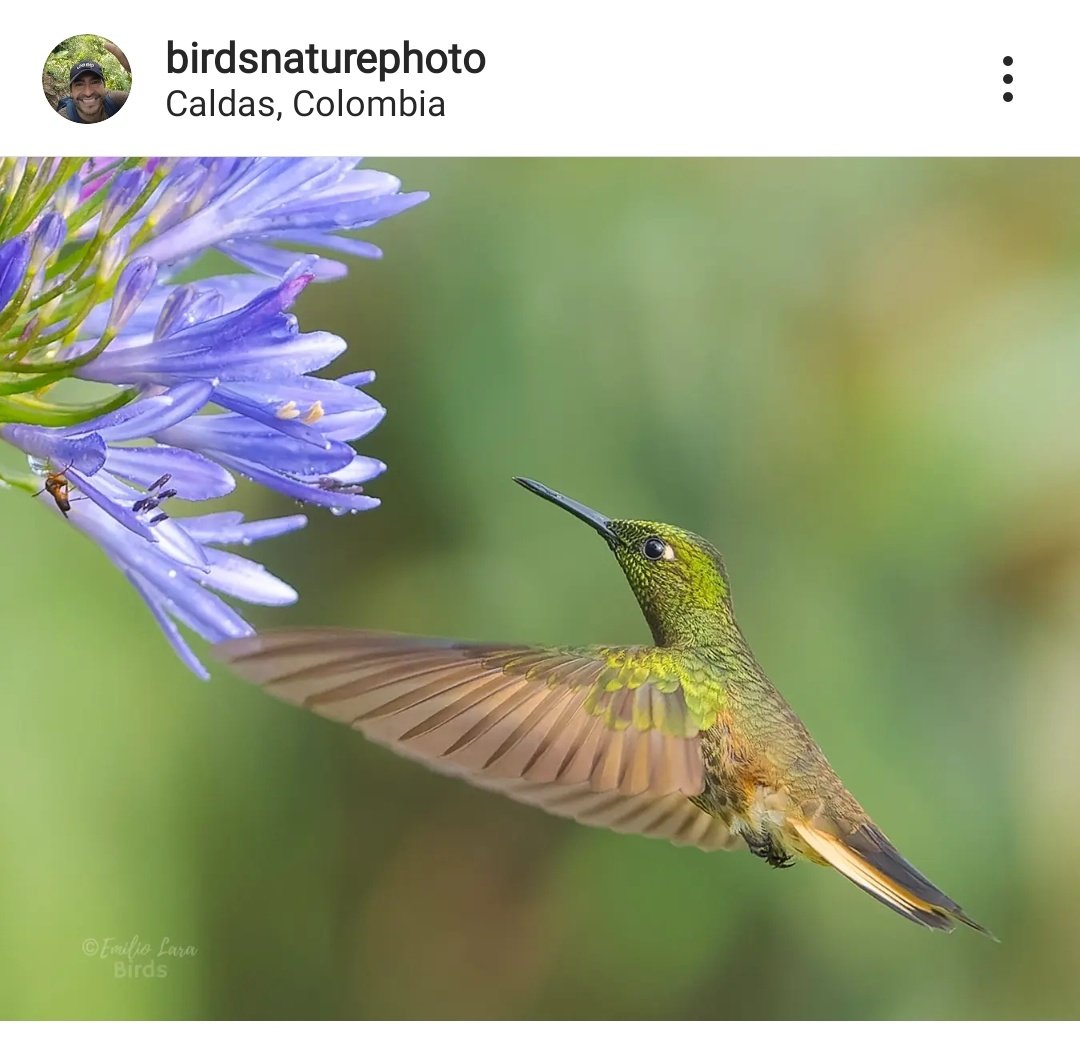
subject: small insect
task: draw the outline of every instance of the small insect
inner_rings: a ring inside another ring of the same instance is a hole
[[[346,483],[329,477],[321,477],[317,482],[318,487],[323,490],[356,495],[364,495],[364,489],[362,485]]]
[[[45,474],[44,487],[32,496],[36,497],[47,492],[52,496],[60,512],[67,518],[71,508],[69,493],[71,485],[65,474],[71,466],[70,462],[63,470],[51,470]]]
[[[162,502],[177,495],[177,491],[173,488],[164,487],[171,479],[171,474],[165,473],[147,487],[148,496],[135,501],[132,506],[132,511],[136,513],[147,513],[159,508]],[[149,519],[149,525],[155,525],[170,517],[163,511]]]

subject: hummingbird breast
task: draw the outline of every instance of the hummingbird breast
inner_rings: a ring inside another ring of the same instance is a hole
[[[702,809],[723,818],[730,823],[737,816],[744,814],[748,805],[750,777],[745,756],[745,748],[738,746],[732,735],[730,721],[722,715],[714,726],[702,733],[701,746],[705,767],[705,784],[703,792],[694,799]]]
[[[792,841],[788,821],[792,806],[792,799],[786,787],[773,770],[756,761],[750,747],[734,735],[729,724],[722,719],[702,736],[702,748],[706,764],[704,791],[690,800],[704,811],[721,819],[733,834],[743,839],[751,853],[777,868],[793,866],[795,853],[806,853],[801,842]]]
[[[728,671],[726,702],[714,725],[700,734],[706,784],[701,794],[692,799],[699,808],[723,820],[732,832],[743,838],[751,852],[776,867],[792,865],[794,853],[808,854],[789,823],[807,810],[818,810],[828,801],[838,807],[850,797],[811,736],[789,705],[761,673],[745,667]]]

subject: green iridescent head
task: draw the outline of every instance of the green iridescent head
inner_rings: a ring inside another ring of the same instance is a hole
[[[727,641],[734,629],[726,571],[720,555],[712,545],[695,534],[670,525],[651,521],[611,519],[537,482],[523,478],[515,478],[519,484],[574,515],[595,529],[612,549],[639,603],[659,646],[700,646]]]

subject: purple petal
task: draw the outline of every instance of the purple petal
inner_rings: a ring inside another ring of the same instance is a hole
[[[375,428],[385,415],[385,410],[380,405],[374,408],[329,413],[319,422],[318,429],[328,437],[338,440],[349,441],[362,437]]]
[[[127,567],[122,567],[124,574],[143,598],[174,650],[187,667],[203,680],[209,680],[209,673],[192,651],[180,633],[175,623],[163,607],[169,601],[153,585],[143,579],[139,574]]]
[[[72,512],[72,522],[93,537],[122,571],[139,574],[148,587],[161,595],[160,601],[172,616],[210,642],[251,634],[253,630],[238,613],[190,576],[186,568],[161,553],[157,546],[141,540],[115,524],[102,511],[90,509],[78,513]]]
[[[226,469],[200,455],[180,448],[155,446],[151,447],[113,447],[109,450],[105,468],[109,472],[146,489],[165,474],[170,476],[166,489],[174,490],[179,498],[191,501],[201,501],[225,496],[235,489],[235,480]]]
[[[161,552],[174,561],[174,565],[178,564],[200,573],[199,577],[210,569],[210,562],[205,550],[180,524],[169,517],[164,521],[153,524]],[[145,514],[152,518],[154,513]]]
[[[0,436],[29,455],[46,461],[55,470],[72,468],[87,475],[95,474],[103,465],[106,455],[105,441],[97,432],[85,432],[73,427],[61,431],[44,427],[17,423],[0,424]]]
[[[206,182],[188,206],[189,215],[146,244],[141,250],[165,265],[214,247],[258,269],[280,274],[292,261],[293,253],[270,249],[266,240],[289,239],[298,235],[316,236],[366,227],[424,201],[426,193],[400,194],[400,182],[390,175],[369,169],[355,169],[354,159],[255,159],[211,166]],[[344,274],[344,265],[320,260],[313,272],[320,279]]]
[[[258,274],[277,278],[283,276],[300,257],[308,255],[254,241],[221,242],[218,247],[224,255]],[[329,281],[343,277],[347,272],[347,266],[339,261],[319,256],[312,259],[311,269],[315,278],[320,281]]]
[[[373,480],[386,471],[386,464],[379,460],[357,454],[346,466],[328,475],[329,480],[343,486],[353,486]]]
[[[136,168],[121,172],[109,186],[107,198],[102,209],[98,226],[100,235],[110,235],[116,223],[134,202],[144,185],[147,175],[142,169]]]
[[[225,603],[213,592],[190,580],[168,582],[155,571],[153,581],[166,597],[170,611],[178,620],[205,640],[212,643],[226,639],[243,637],[255,633],[253,629],[234,608]],[[171,587],[174,592],[170,597],[167,590]],[[175,589],[176,584],[182,590]]]
[[[132,552],[138,571],[162,595],[170,613],[182,623],[210,643],[252,634],[254,629],[231,607],[225,603],[214,593],[176,569],[170,569],[159,560],[138,559],[138,552]]]
[[[128,255],[130,244],[131,233],[130,228],[126,227],[111,235],[106,242],[99,258],[97,275],[99,279],[107,280],[115,274]]]
[[[222,300],[220,309],[212,313],[200,312],[177,321],[176,327],[167,328],[169,334],[200,321],[242,308],[256,296],[276,286],[279,280],[253,274],[239,274],[204,278],[187,285],[166,284],[157,286],[146,296],[141,305],[125,326],[125,335],[117,338],[110,350],[134,334],[152,336],[167,306],[167,302],[173,294],[190,288],[195,296],[216,294]],[[80,339],[94,340],[103,332],[108,321],[110,304],[103,303],[94,308],[80,326]],[[162,338],[167,333],[163,332],[153,338]]]
[[[166,392],[145,395],[114,411],[77,426],[69,427],[67,434],[102,433],[108,441],[129,440],[146,437],[185,419],[194,414],[209,400],[212,388],[209,382],[195,381],[179,384]]]
[[[27,269],[31,249],[29,233],[23,233],[3,243],[0,247],[0,309],[6,306],[13,297],[21,285]]]
[[[370,396],[344,383],[305,376],[294,376],[290,378],[257,382],[232,382],[215,387],[212,398],[215,403],[268,426],[286,435],[306,440],[312,443],[324,444],[329,436],[342,440],[350,440],[364,435],[376,426],[385,414],[385,410]]]
[[[87,491],[88,496],[104,508],[107,513],[129,530],[144,537],[144,531],[151,534],[148,539],[155,543],[161,555],[170,559],[173,566],[178,564],[202,570],[209,569],[209,562],[201,546],[196,542],[180,527],[170,519],[165,522],[158,522],[156,517],[162,514],[156,510],[135,512],[134,505],[144,495],[103,471],[94,478],[93,494]],[[87,481],[80,481],[80,488],[86,490]]]
[[[222,545],[238,543],[246,545],[255,541],[278,536],[303,528],[308,523],[305,515],[295,515],[244,523],[242,512],[222,512],[197,517],[185,518],[180,521],[192,536],[201,543]]]
[[[267,571],[263,566],[248,559],[210,548],[206,550],[211,565],[210,571],[200,577],[201,584],[250,603],[273,606],[293,604],[298,597],[294,589]]]
[[[35,268],[40,267],[47,262],[59,248],[66,236],[66,222],[60,214],[55,212],[49,212],[38,222],[33,234],[33,243],[31,249],[31,265]]]
[[[199,287],[195,284],[187,284],[179,287],[168,297],[163,306],[153,332],[153,340],[164,339],[203,322],[220,317],[225,311],[225,298],[220,292]]]
[[[339,489],[336,482],[328,477],[320,478],[325,482],[306,482],[298,477],[274,470],[251,460],[212,452],[222,463],[265,486],[300,501],[328,508],[340,514],[374,508],[380,503],[378,499]]]
[[[72,175],[57,191],[53,196],[52,203],[56,211],[65,218],[69,217],[79,203],[79,196],[82,185],[79,175]]]
[[[310,274],[285,280],[277,289],[262,294],[244,308],[198,324],[159,341],[114,351],[110,350],[80,367],[80,377],[112,383],[133,384],[144,382],[170,383],[196,378],[226,380],[260,379],[305,373],[325,366],[346,348],[343,339],[325,332],[299,333],[296,318],[287,311],[310,278]]]
[[[367,385],[375,380],[375,372],[372,370],[366,370],[340,377],[337,381],[345,385],[356,387]]]
[[[324,447],[283,435],[269,427],[243,417],[230,415],[199,415],[186,420],[159,434],[158,438],[161,442],[205,454],[215,453],[236,458],[249,458],[262,465],[298,474],[316,476],[332,473],[350,462],[355,453],[347,444],[327,441]]]
[[[229,383],[215,387],[212,397],[214,403],[237,414],[253,420],[286,436],[295,438],[320,447],[329,446],[328,437],[314,427],[316,413],[307,408],[301,410],[297,402],[286,399],[271,401],[259,400],[262,383]],[[312,421],[304,421],[305,416],[311,416]],[[246,391],[249,386],[254,392]]]
[[[109,485],[115,482],[105,475],[100,474],[94,479],[77,475],[70,481],[89,499],[115,521],[139,537],[153,543],[157,541],[157,537],[141,518],[139,514],[134,513],[131,508],[134,498],[124,503],[115,500],[95,483],[95,479],[101,482],[109,481]]]
[[[111,329],[118,329],[124,326],[139,307],[155,283],[157,274],[157,264],[149,257],[139,257],[127,264],[119,278],[114,292],[108,324]]]
[[[346,237],[340,234],[323,232],[321,233],[289,233],[287,239],[290,244],[305,246],[310,251],[330,250],[366,259],[378,260],[382,258],[384,252],[373,244],[360,239]]]
[[[154,225],[159,237],[166,229],[184,218],[186,208],[205,185],[208,179],[209,171],[205,166],[188,165],[182,168],[175,169],[150,199],[150,211],[147,218]]]

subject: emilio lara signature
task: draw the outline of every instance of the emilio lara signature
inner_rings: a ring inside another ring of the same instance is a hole
[[[198,946],[177,941],[168,936],[155,941],[147,940],[136,934],[127,939],[109,936],[100,938],[89,937],[83,940],[81,947],[83,954],[89,958],[112,961],[114,977],[139,978],[163,978],[168,976],[169,965],[179,961],[193,959],[198,953]]]

